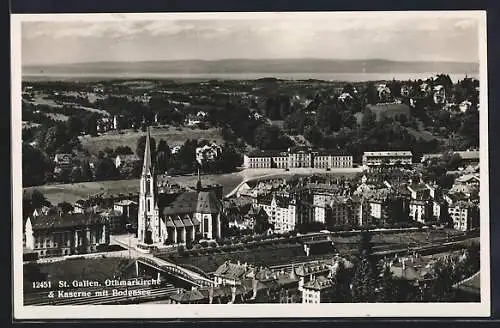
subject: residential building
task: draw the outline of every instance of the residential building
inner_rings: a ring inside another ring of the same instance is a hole
[[[409,203],[409,214],[411,219],[424,224],[435,220],[434,213],[434,202],[430,200],[426,200],[412,199]]]
[[[479,209],[478,205],[471,202],[463,201],[459,201],[449,206],[448,211],[450,217],[453,223],[454,229],[461,231],[468,231],[479,227]]]
[[[324,223],[328,229],[344,225],[350,225],[355,226],[359,224],[359,203],[355,202],[349,197],[335,195],[321,194],[314,194],[313,200],[314,212],[314,221]]]
[[[262,207],[269,217],[269,223],[274,226],[274,232],[281,233],[289,232],[294,230],[298,221],[298,214],[296,200],[291,197],[285,197],[277,196],[275,192],[271,196],[263,197],[258,200],[258,206]]]
[[[65,214],[60,213],[52,215],[44,215],[27,218],[25,225],[25,231],[26,247],[37,253],[39,257],[49,257],[90,253],[95,252],[106,247],[109,243],[109,231],[106,222],[99,216],[95,214]]]
[[[128,155],[117,155],[115,159],[115,166],[116,168],[120,168],[125,165],[133,165],[141,160],[136,155],[130,154]]]
[[[319,276],[314,278],[302,287],[302,303],[330,303],[333,295],[333,290],[334,284],[332,280],[327,278],[323,276]]]
[[[458,107],[459,107],[460,111],[463,113],[467,112],[470,108],[471,108],[472,104],[470,101],[466,100],[462,102],[461,102]]]
[[[390,165],[395,165],[397,164],[408,165],[412,164],[412,160],[413,156],[411,151],[373,151],[371,152],[364,152],[362,160],[362,164],[365,166],[378,166],[383,164]]]
[[[198,163],[202,163],[204,161],[212,161],[219,157],[222,152],[222,148],[218,145],[215,143],[211,143],[213,144],[205,145],[202,147],[197,147],[195,152],[196,156],[196,159]]]
[[[245,263],[240,263],[239,261],[236,263],[232,263],[231,261],[227,261],[220,265],[217,269],[213,274],[214,278],[214,282],[215,286],[226,285],[233,286],[240,285],[245,278],[247,278],[247,275],[254,271],[254,267]]]
[[[479,163],[479,158],[480,156],[479,151],[475,150],[469,150],[467,151],[454,151],[453,154],[456,154],[460,156],[462,160],[462,165],[474,165]],[[424,154],[422,157],[421,161],[422,163],[427,162],[433,159],[441,159],[443,155],[444,154]]]
[[[113,208],[115,212],[129,219],[137,216],[138,206],[137,202],[127,199],[126,199],[114,203],[114,204]]]
[[[446,100],[446,93],[445,89],[443,85],[436,85],[435,87],[434,85],[433,96],[433,100],[435,104],[444,104]]]
[[[57,168],[58,167],[69,167],[72,163],[72,154],[64,153],[59,153],[54,156],[54,162]]]

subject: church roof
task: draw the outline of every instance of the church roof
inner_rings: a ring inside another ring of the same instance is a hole
[[[196,210],[197,213],[208,214],[215,214],[220,212],[220,202],[217,198],[215,194],[215,193],[208,191],[201,191],[198,195],[197,201]]]
[[[168,216],[184,214],[191,214],[196,212],[196,208],[198,197],[197,192],[193,191],[187,191],[189,192],[184,192],[177,195],[170,202],[166,204],[160,204],[163,205],[163,215]]]
[[[180,216],[174,217],[169,216],[165,219],[166,221],[166,227],[169,228],[179,228],[186,227],[184,228],[198,226],[200,223],[196,218],[187,216],[183,217],[185,218],[178,217]]]

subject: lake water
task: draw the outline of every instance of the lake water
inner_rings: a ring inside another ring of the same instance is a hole
[[[227,80],[251,80],[272,77],[287,80],[301,80],[314,79],[328,81],[359,82],[368,81],[385,81],[394,79],[399,80],[416,80],[421,79],[423,80],[436,75],[438,73],[432,72],[426,73],[224,73],[202,74],[179,74],[157,73],[122,73],[108,74],[80,73],[76,74],[70,73],[27,73],[22,76],[24,81],[91,81],[117,79],[163,79],[186,80],[208,80],[212,79]],[[464,74],[448,74],[454,83],[467,77],[479,78],[479,74],[474,73],[470,74],[462,73]]]

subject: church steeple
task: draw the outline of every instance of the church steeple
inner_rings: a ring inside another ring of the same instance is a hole
[[[197,172],[197,180],[196,189],[197,191],[201,191],[202,187],[202,185],[200,175],[200,170],[198,165]]]
[[[146,140],[145,145],[144,156],[142,173],[143,177],[145,175],[152,174],[153,170],[152,165],[151,151],[150,138],[150,131],[148,126],[147,131]]]

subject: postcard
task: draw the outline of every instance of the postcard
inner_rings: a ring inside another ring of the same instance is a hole
[[[11,15],[12,36],[13,285],[14,319],[83,319],[384,317],[489,317],[490,313],[487,63],[486,58],[486,13],[481,11],[414,12],[300,12]]]

